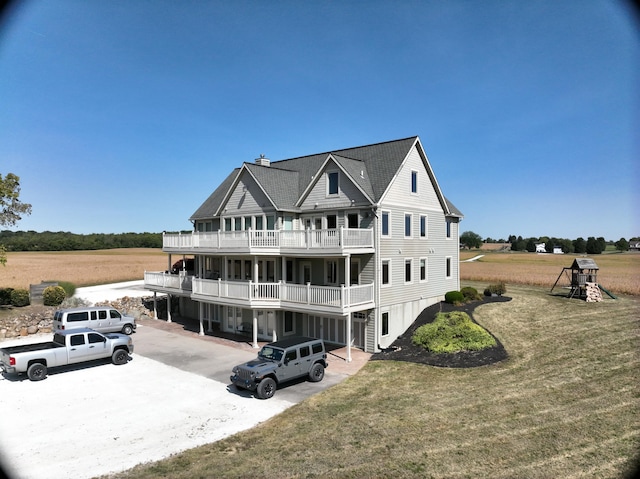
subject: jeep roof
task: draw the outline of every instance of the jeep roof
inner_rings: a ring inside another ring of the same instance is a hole
[[[269,343],[268,346],[284,349],[304,343],[308,342],[317,341],[322,341],[321,339],[309,337],[293,337],[284,339],[275,342]]]

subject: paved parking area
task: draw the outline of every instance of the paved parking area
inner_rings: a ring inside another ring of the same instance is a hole
[[[358,369],[368,356],[357,356],[351,364],[333,355],[324,380],[319,383],[303,382],[278,390],[273,398],[263,402],[248,393],[229,388],[229,376],[232,366],[255,356],[256,351],[246,344],[225,344],[221,338],[201,337],[174,324],[145,324],[141,323],[134,335],[135,351],[129,364],[117,366],[107,362],[69,368],[51,374],[44,381],[34,382],[0,377],[0,460],[12,477],[30,479],[87,478],[128,469],[140,463],[157,460],[177,452],[221,439],[264,421],[311,395],[339,382]],[[48,340],[48,336],[1,342],[0,347],[16,342]]]

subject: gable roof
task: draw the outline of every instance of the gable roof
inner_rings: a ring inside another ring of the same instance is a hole
[[[463,217],[462,213],[450,202],[442,194],[417,136],[403,139],[337,150],[306,156],[270,162],[270,166],[262,166],[251,163],[244,163],[242,167],[234,170],[191,217],[190,220],[204,219],[217,216],[224,201],[238,180],[242,170],[247,170],[256,180],[278,210],[297,210],[297,204],[313,182],[320,170],[331,157],[373,203],[380,201],[413,146],[418,144],[421,156],[425,162],[445,214],[452,216]]]

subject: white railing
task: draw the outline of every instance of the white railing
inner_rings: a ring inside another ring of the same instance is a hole
[[[274,307],[283,306],[287,304],[306,305],[314,307],[327,307],[341,309],[373,302],[373,295],[374,291],[373,284],[334,287],[326,286],[292,284],[288,283],[261,283],[233,281],[213,280],[194,278],[193,283],[193,295],[239,300],[250,303],[255,301],[260,303],[271,302]]]
[[[235,249],[242,248],[251,249],[270,248],[303,249],[318,248],[322,249],[333,248],[373,248],[373,229],[357,229],[341,228],[339,229],[317,230],[262,230],[201,232],[170,234],[163,234],[163,249],[191,250],[200,248],[207,249],[219,249],[226,248]]]
[[[172,274],[161,272],[144,272],[144,281],[145,287],[148,286],[166,289],[171,289],[185,291],[191,291],[192,289],[193,276],[187,275],[184,273]]]

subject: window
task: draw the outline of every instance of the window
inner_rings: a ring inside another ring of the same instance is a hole
[[[114,319],[119,319],[121,318],[121,314],[116,310],[112,310],[114,309],[110,310],[110,317]]]
[[[338,266],[336,260],[326,260],[327,284],[337,284],[338,280],[337,271]]]
[[[240,217],[235,217],[234,220],[234,230],[237,231],[241,231],[242,229],[242,218]]]
[[[339,192],[339,171],[327,172],[328,181],[327,182],[328,186],[327,195],[337,195]]]
[[[327,215],[327,229],[336,229],[337,227],[337,215],[333,214],[331,215]]]
[[[75,335],[70,338],[70,342],[71,346],[77,346],[84,345],[85,343],[84,335]]]
[[[314,354],[322,353],[323,349],[322,343],[313,343],[312,346],[313,355]]]
[[[422,215],[420,217],[420,237],[422,238],[426,238],[427,236],[427,217]]]
[[[231,218],[225,218],[224,223],[225,227],[224,228],[225,231],[231,231]]]
[[[389,236],[390,234],[389,212],[382,211],[382,236]]]
[[[276,220],[275,216],[271,215],[269,216],[267,216],[267,230],[274,230],[275,228],[275,220]]]
[[[255,218],[256,226],[256,230],[262,230],[263,228],[263,218],[262,216],[258,216]]]
[[[293,349],[294,350],[290,350],[286,351],[284,361],[287,362],[292,361],[297,359],[297,350]]]
[[[405,283],[410,283],[412,280],[412,259],[405,259]]]
[[[98,319],[100,319],[102,320],[107,318],[107,311],[105,310],[99,310],[98,313]]]
[[[244,220],[244,229],[247,230],[252,229],[252,218],[251,216],[247,216]]]
[[[383,260],[382,263],[382,285],[386,285],[390,284],[390,261],[388,260]]]
[[[451,223],[450,221],[446,221],[446,236],[447,238],[451,238]]]
[[[300,350],[300,357],[302,358],[306,357],[310,355],[310,349],[308,345],[300,347],[299,352]]]
[[[72,313],[68,313],[67,318],[67,322],[71,322],[88,321],[88,316],[89,318],[88,312],[84,312]]]
[[[410,237],[411,235],[411,225],[412,215],[410,214],[405,214],[405,237]]]
[[[96,343],[100,343],[105,342],[105,340],[103,336],[95,333],[89,333],[88,337],[90,345],[91,344]]]
[[[421,258],[420,261],[420,281],[426,281],[427,279],[427,259],[425,258]]]
[[[412,171],[411,174],[411,192],[415,194],[417,194],[418,188],[418,180],[417,175],[418,177],[418,172],[416,171]]]
[[[449,278],[451,277],[451,257],[446,257],[446,277]]]
[[[389,312],[383,312],[382,315],[382,336],[387,336],[389,333]]]
[[[292,333],[294,329],[293,328],[293,313],[290,311],[285,311],[284,322],[284,332],[287,333]]]
[[[358,213],[349,213],[347,216],[348,224],[348,228],[358,228],[359,224],[359,217]]]

